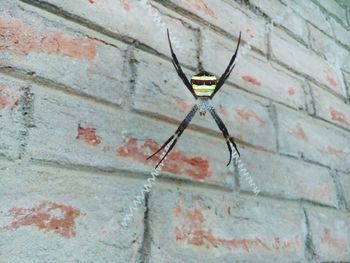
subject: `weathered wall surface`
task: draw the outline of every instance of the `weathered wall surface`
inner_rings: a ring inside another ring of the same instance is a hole
[[[168,0],[164,1],[108,0],[0,0],[0,262],[282,262],[350,262],[350,106],[350,28],[345,10],[332,1],[260,0],[235,1],[231,0]],[[170,28],[175,50],[187,76],[194,74],[201,65],[207,70],[218,75],[222,74],[236,46],[238,34],[242,31],[243,40],[236,66],[226,84],[212,101],[230,132],[236,139],[244,163],[261,192],[256,198],[247,182],[231,167],[226,167],[228,152],[222,135],[210,117],[196,116],[181,138],[166,162],[161,176],[128,228],[124,229],[119,224],[157,161],[144,159],[173,133],[194,102],[173,68],[166,36],[166,28]],[[271,31],[265,34],[266,25],[273,20],[277,22]]]

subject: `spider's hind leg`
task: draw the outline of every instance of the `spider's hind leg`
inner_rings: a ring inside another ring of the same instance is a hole
[[[232,145],[238,154],[239,157],[240,155],[240,154],[234,141],[233,137],[230,136],[226,127],[218,115],[213,107],[209,107],[208,109],[218,126],[219,128],[222,132],[227,144],[230,156],[229,162],[228,162],[227,166],[231,163],[233,154],[232,153]],[[235,156],[237,155],[235,154],[234,154]]]
[[[147,158],[146,160],[148,160],[154,156],[158,153],[167,146],[169,142],[174,138],[175,134],[171,136],[158,150],[148,157]]]
[[[235,159],[237,156],[237,154],[240,158],[240,153],[237,147],[233,137],[229,137],[229,141],[227,141],[227,142],[230,147],[229,146],[230,150],[230,160],[228,164],[227,163],[227,167],[230,163],[232,159],[232,157],[233,155]],[[237,153],[232,154],[231,144],[232,144],[236,152]]]

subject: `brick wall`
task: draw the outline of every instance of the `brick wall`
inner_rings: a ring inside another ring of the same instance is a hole
[[[331,0],[248,0],[244,1],[222,0],[156,0],[152,1],[120,0],[0,0],[0,262],[284,262],[350,262],[350,139],[350,33],[345,10]],[[162,174],[127,229],[122,228],[119,224],[155,165],[155,161],[146,162],[145,158],[169,137],[194,104],[194,100],[179,79],[172,65],[165,28],[170,28],[176,52],[188,77],[202,66],[208,71],[221,76],[236,46],[238,33],[242,31],[243,40],[240,52],[247,46],[249,52],[241,54],[236,66],[226,84],[212,101],[238,144],[243,162],[261,192],[256,198],[248,183],[231,167],[225,167],[229,156],[222,135],[210,117],[196,116],[165,163]],[[286,11],[269,33],[265,34],[266,25]]]

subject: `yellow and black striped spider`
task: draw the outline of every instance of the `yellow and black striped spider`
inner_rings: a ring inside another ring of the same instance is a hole
[[[240,154],[234,141],[233,137],[230,136],[227,129],[215,110],[211,102],[211,100],[216,93],[223,85],[231,73],[235,65],[234,63],[238,50],[241,38],[241,32],[239,35],[238,43],[235,51],[225,71],[219,79],[218,81],[216,77],[207,72],[202,71],[192,77],[190,83],[185,75],[173,50],[168,29],[167,34],[172,58],[172,62],[179,76],[185,85],[198,102],[193,107],[172,136],[153,154],[147,158],[147,160],[153,157],[168,145],[173,139],[173,141],[168,150],[156,166],[156,169],[159,165],[169,153],[175,145],[178,139],[187,127],[197,111],[199,110],[200,115],[205,115],[206,111],[209,111],[212,116],[225,137],[230,154],[230,158],[227,166],[229,165],[232,159],[232,151],[230,141],[235,148],[240,157]]]

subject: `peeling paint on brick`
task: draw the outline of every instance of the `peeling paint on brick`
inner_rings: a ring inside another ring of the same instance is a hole
[[[183,4],[189,5],[193,7],[195,10],[200,11],[205,13],[205,14],[217,19],[217,18],[214,12],[208,5],[204,0],[182,0]]]
[[[121,5],[125,11],[129,11],[130,10],[130,6],[127,0],[119,0],[119,1]]]
[[[350,124],[345,117],[346,116],[342,113],[336,110],[335,108],[331,107],[330,106],[329,110],[332,120],[336,121],[343,124],[350,125]]]
[[[251,29],[249,28],[248,27],[245,31],[249,36],[250,38],[254,38],[254,34],[253,34]]]
[[[295,88],[290,87],[289,86],[288,91],[289,96],[293,96],[295,94],[296,90]]]
[[[261,87],[259,86],[261,86],[261,82],[251,76],[247,75],[244,75],[243,77],[242,75],[242,79],[247,82],[255,86]]]
[[[299,139],[301,139],[308,143],[309,141],[309,140],[304,130],[299,123],[298,123],[295,130],[289,131],[290,134]]]
[[[260,127],[264,127],[265,126],[265,122],[257,115],[257,113],[251,110],[246,110],[238,108],[236,108],[236,111],[237,115],[241,120],[250,121],[250,119],[255,119]]]
[[[100,144],[102,141],[102,137],[98,136],[96,133],[96,128],[83,128],[79,123],[77,131],[79,133],[77,134],[76,139],[84,140],[87,143],[94,146]]]
[[[223,116],[227,117],[228,115],[228,113],[222,105],[219,106],[219,111]]]
[[[0,17],[0,50],[3,50],[17,53],[22,55],[26,55],[32,52],[45,52],[49,54],[52,54],[71,57],[79,59],[86,59],[91,60],[96,57],[96,47],[102,43],[99,41],[90,39],[86,37],[75,37],[59,32],[37,32],[24,23],[16,19],[9,17]]]
[[[173,214],[175,217],[179,217],[182,211],[183,207],[179,204],[173,209]]]
[[[194,106],[189,104],[183,100],[178,98],[174,98],[174,99],[176,103],[181,109],[186,110],[191,110],[192,108]]]
[[[17,229],[21,227],[33,225],[45,232],[55,232],[63,237],[68,239],[73,237],[76,235],[75,228],[75,218],[80,215],[80,211],[70,206],[68,206],[51,202],[44,202],[39,205],[32,208],[13,208],[8,211],[8,215],[13,217],[14,221],[5,228],[10,229]]]
[[[286,238],[276,237],[272,237],[270,240],[266,241],[258,237],[250,238],[237,238],[229,239],[217,237],[214,233],[215,232],[211,227],[206,224],[206,220],[202,211],[198,208],[185,210],[183,221],[175,227],[174,232],[176,241],[181,242],[198,247],[202,247],[208,249],[225,248],[230,250],[234,250],[238,249],[245,252],[252,252],[257,249],[263,249],[269,251],[288,250],[292,251],[301,246],[301,241],[299,235],[294,235],[296,236]]]
[[[327,228],[324,228],[324,232],[322,237],[321,238],[321,243],[330,245],[330,246],[334,247],[337,251],[341,253],[345,253],[348,249],[348,245],[346,241],[343,238],[337,237],[332,236],[332,234],[331,229]]]
[[[297,183],[296,187],[298,191],[306,195],[310,198],[314,200],[316,199],[316,200],[327,197],[330,195],[330,187],[329,185],[325,183],[321,183],[317,185],[312,185],[312,187],[309,186],[302,182],[298,182],[300,183]]]
[[[345,161],[348,155],[347,153],[341,150],[333,148],[334,147],[329,146],[325,148],[319,150],[322,154],[329,155],[333,155],[340,159]]]
[[[330,85],[333,88],[337,88],[338,83],[336,79],[331,75],[331,71],[328,69],[326,69],[325,71],[324,69],[325,77],[327,81]]]
[[[10,89],[5,87],[1,87],[0,85],[0,111],[6,108],[10,110],[13,110],[19,103],[19,101],[18,94]]]
[[[182,153],[174,150],[169,154],[167,159],[164,163],[163,171],[173,173],[179,175],[186,175],[196,180],[202,180],[212,175],[212,173],[209,165],[209,161],[201,157],[188,157]],[[126,158],[130,158],[141,163],[151,165],[153,166],[160,160],[159,155],[147,161],[147,157],[157,150],[159,147],[157,143],[150,139],[145,141],[142,145],[138,145],[136,138],[130,138],[123,146],[119,147],[116,151],[116,155]]]

